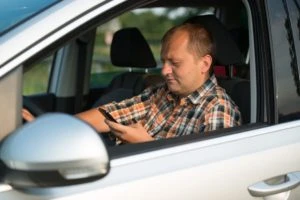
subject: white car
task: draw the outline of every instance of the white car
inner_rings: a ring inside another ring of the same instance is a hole
[[[0,94],[0,140],[0,200],[29,199],[144,199],[206,199],[213,200],[226,199],[230,200],[265,199],[300,199],[300,118],[300,49],[299,30],[300,4],[298,0],[139,0],[85,0],[12,0],[0,2]],[[240,108],[244,122],[241,126],[200,134],[191,135],[145,143],[114,146],[109,143],[110,139],[76,118],[73,114],[113,100],[118,101],[136,94],[160,79],[159,72],[159,46],[162,35],[167,29],[195,15],[203,15],[211,17],[201,17],[210,27],[217,44],[217,63],[215,71],[219,84],[223,86]],[[151,48],[139,49],[140,42],[136,42],[136,38],[124,37],[122,43],[112,47],[117,33],[135,29]],[[23,106],[39,117],[32,123],[22,122],[21,110]],[[214,17],[220,25],[211,25]]]

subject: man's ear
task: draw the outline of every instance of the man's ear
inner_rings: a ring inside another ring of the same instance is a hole
[[[212,64],[212,58],[211,56],[207,54],[208,55],[206,55],[201,58],[201,72],[204,73],[209,72],[210,68]]]

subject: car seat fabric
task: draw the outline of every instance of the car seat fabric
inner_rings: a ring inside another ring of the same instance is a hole
[[[227,93],[238,106],[240,111],[242,115],[242,124],[246,124],[250,122],[250,81],[245,79],[235,78],[218,77],[218,83],[221,87],[225,89]]]
[[[132,95],[135,95],[140,93],[144,88],[144,82],[143,77],[145,73],[143,72],[125,72],[116,76],[111,82],[109,86],[110,91],[113,91],[117,89],[123,89],[132,90]],[[120,98],[122,98],[121,96]]]
[[[133,27],[134,28],[125,28],[118,31],[114,34],[111,47],[110,55],[112,64],[119,67],[134,68],[144,69],[156,67],[156,62],[153,55],[151,50],[147,42],[141,33],[137,28]],[[128,71],[130,72],[125,72],[118,75],[112,80],[107,89],[108,92],[103,95],[94,103],[93,108],[113,101],[119,102],[120,101],[138,94],[143,90],[145,85],[143,77],[146,72],[136,72]]]
[[[205,15],[201,16],[197,16],[190,18],[183,23],[198,23],[205,27],[210,33],[212,37],[213,41],[215,45],[215,50],[214,54],[215,58],[215,64],[220,65],[224,65],[226,66],[236,64],[242,64],[243,62],[243,58],[242,54],[234,40],[231,34],[221,22],[213,15]]]
[[[116,66],[123,67],[149,68],[153,68],[156,67],[156,62],[149,46],[147,42],[141,33],[137,28],[125,28],[116,32],[113,37],[110,54],[112,64]]]
[[[94,103],[95,106],[93,107],[98,107],[96,106],[107,104],[107,103],[115,101],[118,102],[120,101],[131,97],[134,96],[133,91],[134,90],[122,88],[118,88],[118,89],[112,91],[102,96]]]
[[[238,46],[233,38],[231,34],[221,22],[213,15],[206,15],[202,16],[196,16],[189,19],[183,23],[198,23],[205,27],[211,34],[215,46],[215,50],[214,54],[215,58],[215,64],[220,66],[230,66],[234,65],[236,66],[244,64],[244,59],[242,54]],[[222,76],[216,77],[220,86],[224,88],[228,94],[236,104],[239,108],[241,113],[244,124],[250,122],[250,81],[238,78],[224,77],[222,73]]]

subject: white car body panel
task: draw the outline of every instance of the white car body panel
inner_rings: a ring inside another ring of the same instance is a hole
[[[114,199],[122,197],[122,199],[163,199],[227,199],[255,199],[249,193],[247,188],[254,183],[277,176],[299,171],[300,167],[300,159],[297,155],[300,150],[300,136],[299,134],[300,122],[290,122],[285,124],[268,127],[233,135],[226,136],[206,141],[202,141],[167,149],[155,151],[124,158],[117,159],[111,161],[111,170],[107,176],[99,181],[73,186],[52,188],[36,189],[31,189],[25,192],[31,197],[39,197],[43,199],[81,199],[85,198],[92,199],[98,198],[107,199]],[[16,196],[16,200],[20,192],[13,190],[4,192],[10,197]],[[290,197],[296,196],[300,195],[300,189],[296,188],[290,193]]]
[[[298,171],[300,167],[300,159],[297,155],[300,149],[299,121],[276,126],[215,139],[211,141],[205,141],[150,153],[144,155],[116,160],[111,162],[112,167],[111,176],[104,178],[99,186],[103,184],[103,188],[81,193],[80,194],[58,199],[82,199],[83,197],[92,199],[96,196],[106,199],[115,199],[119,198],[126,199],[157,199],[159,193],[159,199],[237,199],[254,199],[247,190],[249,186],[257,182],[271,178],[276,176]],[[296,197],[300,195],[300,188],[291,191],[290,197]],[[134,171],[136,175],[125,172]],[[128,177],[122,181],[121,177]],[[115,181],[111,182],[115,177]],[[106,187],[111,184],[113,186]],[[271,169],[267,171],[264,169]]]

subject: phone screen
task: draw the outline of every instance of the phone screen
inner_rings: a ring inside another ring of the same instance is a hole
[[[99,112],[101,112],[104,116],[105,118],[116,123],[118,123],[107,111],[101,108],[98,108]]]

